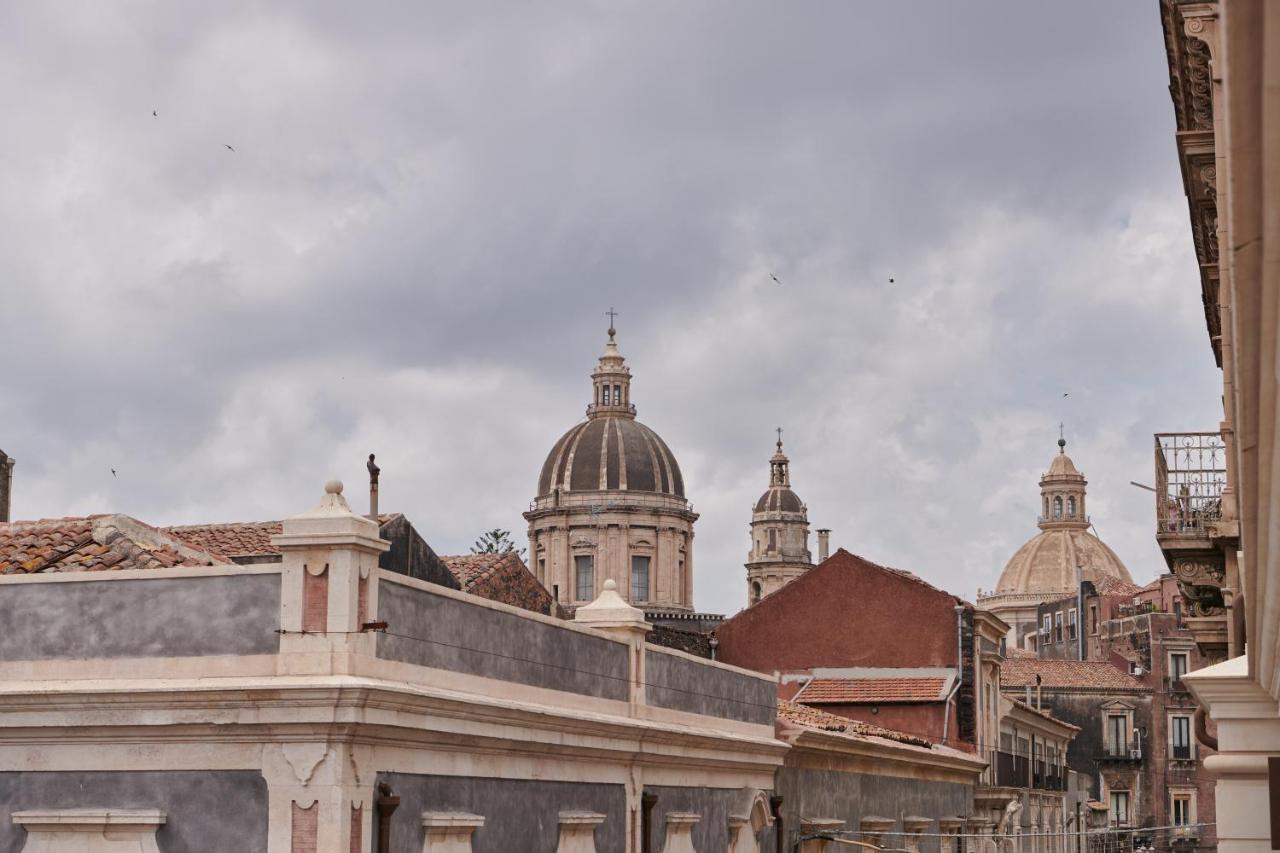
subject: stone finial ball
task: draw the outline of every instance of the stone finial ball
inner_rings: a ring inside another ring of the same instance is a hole
[[[335,494],[340,495],[343,490],[343,483],[339,480],[329,480],[325,485],[325,490],[327,494]]]
[[[603,590],[608,591],[616,591],[617,587],[616,582],[611,579],[609,579],[604,582],[603,586]]]

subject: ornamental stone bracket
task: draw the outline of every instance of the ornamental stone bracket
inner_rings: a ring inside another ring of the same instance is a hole
[[[472,853],[472,837],[475,830],[484,825],[484,817],[466,813],[440,812],[426,812],[421,816],[425,835],[422,853]]]
[[[929,817],[917,816],[908,816],[903,818],[904,842],[903,847],[911,853],[919,853],[922,835],[932,825],[932,821]]]
[[[606,815],[588,811],[570,811],[559,812],[559,838],[555,853],[596,853],[594,834],[597,826],[604,822]]]
[[[805,839],[801,844],[799,853],[836,853],[838,846],[831,841],[835,834],[841,832],[845,825],[845,821],[832,818],[806,818],[802,817],[800,821],[801,837]],[[839,849],[843,849],[844,845],[839,845]]]
[[[153,809],[92,809],[32,810],[12,813],[12,822],[27,830],[23,853],[151,853],[160,853],[154,834],[166,821],[165,812]]]
[[[879,847],[883,846],[883,836],[892,830],[895,824],[894,819],[876,816],[869,816],[861,819],[860,826],[863,841]]]
[[[1187,604],[1189,615],[1195,617],[1206,617],[1221,616],[1226,612],[1222,589],[1225,579],[1225,564],[1220,560],[1206,555],[1202,556],[1175,558],[1172,568],[1181,593]]]
[[[940,837],[940,853],[957,853],[959,846],[959,837],[965,826],[965,817],[938,818]]]

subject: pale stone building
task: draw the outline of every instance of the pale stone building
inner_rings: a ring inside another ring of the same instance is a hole
[[[754,604],[812,568],[813,564],[808,542],[809,528],[806,505],[791,488],[788,457],[782,451],[781,428],[776,449],[770,460],[770,485],[754,505],[750,527],[752,544],[746,565],[749,604]]]
[[[611,326],[606,347],[592,376],[593,395],[584,420],[571,428],[555,443],[544,463],[531,509],[523,515],[529,523],[529,550],[533,571],[558,602],[571,608],[593,601],[608,580],[614,581],[626,600],[648,611],[692,612],[693,608],[693,525],[697,517],[685,495],[683,478],[674,455],[659,435],[639,422],[631,398],[631,373],[615,342],[616,331]]]
[[[1015,647],[1034,647],[1038,636],[1037,609],[1040,604],[1059,599],[1076,591],[1080,579],[1099,582],[1109,577],[1132,583],[1130,573],[1118,556],[1090,530],[1091,522],[1087,513],[1086,494],[1087,480],[1065,453],[1066,440],[1059,438],[1059,451],[1040,480],[1041,513],[1037,520],[1040,531],[1017,550],[1005,567],[993,592],[979,592],[978,604],[1012,626],[1009,641]]]

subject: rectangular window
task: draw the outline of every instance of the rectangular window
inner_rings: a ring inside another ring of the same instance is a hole
[[[576,601],[591,601],[594,597],[594,574],[593,557],[589,555],[576,555],[574,559],[576,580]]]
[[[1125,791],[1112,791],[1110,794],[1109,817],[1112,826],[1127,826],[1129,822],[1129,793]]]
[[[1090,605],[1089,610],[1089,631],[1091,635],[1096,635],[1098,632],[1098,610],[1097,605]]]
[[[1192,794],[1188,792],[1171,792],[1171,799],[1172,825],[1179,827],[1185,827],[1193,823],[1192,810]]]
[[[1171,757],[1175,759],[1189,759],[1193,758],[1191,735],[1191,716],[1173,716],[1170,720],[1170,729],[1172,753]]]
[[[1171,681],[1176,682],[1181,680],[1182,676],[1186,674],[1188,670],[1188,654],[1184,652],[1175,652],[1170,654],[1170,677]]]
[[[1127,715],[1121,714],[1109,714],[1107,717],[1106,742],[1107,755],[1117,757],[1128,756],[1128,734]]]
[[[1063,615],[1061,611],[1059,611],[1054,614],[1054,642],[1061,642],[1063,638]]]
[[[1067,624],[1068,639],[1075,640],[1077,637],[1077,610],[1074,608],[1068,609]]]
[[[545,584],[546,577],[545,574],[545,559],[539,559],[538,564],[538,581]]]
[[[632,603],[649,601],[649,576],[650,556],[633,556],[631,560],[631,599]]]
[[[1042,618],[1042,624],[1041,635],[1045,638],[1044,642],[1049,642],[1049,638],[1052,630],[1052,618],[1051,614],[1044,614]]]

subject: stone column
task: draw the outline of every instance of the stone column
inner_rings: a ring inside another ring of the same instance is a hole
[[[555,853],[596,853],[594,834],[595,830],[607,817],[603,814],[586,811],[560,811],[559,816],[559,838]]]
[[[751,825],[749,815],[728,815],[728,838],[729,842],[728,849],[729,853],[759,853],[759,846],[756,839],[754,830]]]
[[[926,817],[918,816],[903,817],[904,842],[903,847],[911,853],[919,853],[922,834],[932,826],[932,820]]]
[[[995,824],[993,820],[985,817],[971,817],[966,820],[966,829],[969,836],[969,843],[966,853],[995,853],[995,847],[992,837],[992,831]]]
[[[422,823],[425,832],[425,836],[422,853],[472,853],[472,837],[475,829],[483,825],[484,817],[472,814],[462,813],[427,812],[422,814]]]
[[[644,612],[628,604],[618,592],[616,583],[612,580],[606,580],[602,591],[594,601],[576,609],[574,623],[596,630],[628,645],[630,649],[631,701],[634,713],[637,705],[644,704],[645,660],[645,637],[652,626],[644,620]]]
[[[940,853],[959,853],[958,841],[965,824],[965,819],[958,817],[940,818],[938,822],[941,835],[940,842]]]
[[[842,830],[846,824],[844,820],[830,818],[801,818],[800,823],[801,837],[822,833],[834,834]],[[826,839],[816,838],[801,842],[800,853],[835,853],[844,846],[829,843]]]
[[[692,840],[692,829],[700,820],[700,815],[695,813],[677,812],[670,812],[665,815],[665,838],[661,853],[697,853]]]
[[[879,847],[883,846],[883,836],[892,830],[895,824],[894,819],[876,816],[863,817],[859,824],[863,841]]]

